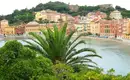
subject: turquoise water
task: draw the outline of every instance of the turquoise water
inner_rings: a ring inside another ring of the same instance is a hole
[[[125,75],[129,72],[130,72],[130,45],[116,42],[107,40],[108,41],[102,40],[96,40],[90,39],[86,39],[87,44],[85,45],[81,45],[77,47],[77,49],[84,48],[82,47],[87,47],[96,49],[97,53],[98,54],[103,57],[101,58],[103,59],[96,58],[92,58],[98,65],[100,67],[104,69],[105,71],[105,72],[110,69],[112,68],[115,69],[116,73],[116,74],[120,74]],[[4,45],[5,41],[1,41],[0,43],[0,47],[2,47]],[[22,44],[26,44],[20,40],[19,40]],[[83,55],[85,55],[85,53],[80,54]]]

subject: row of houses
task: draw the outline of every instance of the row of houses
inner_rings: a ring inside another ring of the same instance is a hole
[[[39,29],[45,29],[45,27],[53,28],[51,27],[55,24],[58,24],[56,25],[61,26],[61,22],[62,20],[62,23],[67,22],[68,22],[68,29],[77,29],[77,34],[80,34],[82,32],[87,32],[91,33],[95,35],[100,35],[102,37],[120,38],[127,38],[129,39],[130,37],[128,37],[130,33],[130,19],[128,18],[123,19],[121,14],[120,12],[116,10],[110,13],[111,20],[106,19],[108,15],[107,15],[104,13],[99,11],[95,12],[91,12],[89,13],[85,16],[77,16],[73,17],[67,14],[59,13],[55,11],[49,10],[43,10],[39,12],[36,12],[35,19],[36,21],[33,21],[30,22],[26,24],[22,24],[17,26],[9,26],[8,22],[9,21],[5,20],[0,21],[0,34],[8,35],[21,34],[26,34],[30,32],[33,32],[40,33]],[[46,19],[50,21],[54,21],[56,23],[40,24],[36,22],[37,21],[42,20],[44,20]],[[61,21],[60,20],[58,19],[61,19]]]
[[[47,20],[55,22],[60,22],[62,20],[64,22],[68,21],[73,20],[73,17],[71,15],[60,13],[59,12],[48,9],[47,10],[43,10],[38,12],[35,12],[35,19],[36,21],[43,20]]]
[[[52,29],[54,28],[52,27],[56,24],[60,30],[61,25],[62,26],[64,25],[60,23],[52,23],[44,24],[40,24],[35,21],[32,21],[26,24],[22,24],[17,26],[9,26],[8,21],[9,20],[3,20],[1,21],[0,22],[0,35],[21,35],[25,34],[26,35],[30,32],[40,33],[39,34],[41,33],[40,30],[46,30],[46,27]],[[73,24],[68,24],[67,30],[72,29],[74,30],[75,29]]]
[[[85,31],[83,32],[88,32],[93,34],[94,35],[100,35],[100,37],[104,37],[115,38],[122,38],[130,39],[130,38],[128,38],[128,37],[130,33],[130,19],[126,18],[128,19],[122,19],[116,20],[114,19],[110,20],[102,19],[97,22],[98,21],[94,21],[87,23],[78,23],[74,24],[77,29],[78,34],[79,33]]]

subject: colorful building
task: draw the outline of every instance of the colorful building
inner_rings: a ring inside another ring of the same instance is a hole
[[[74,34],[77,35],[78,35],[84,32],[84,24],[80,23],[76,24],[74,24],[75,27],[77,31],[78,32]]]
[[[60,19],[65,22],[66,20],[67,22],[67,17],[69,17],[69,15],[61,13],[56,12],[58,11],[53,11],[48,9],[47,10],[43,10],[39,12],[36,12],[35,15],[35,20],[39,21],[40,20],[47,20],[57,22],[61,22],[59,21]]]
[[[7,26],[9,27],[5,27],[4,30],[4,34],[7,35],[15,35],[15,26]]]
[[[15,33],[15,26],[9,26],[8,21],[9,20],[2,20],[1,22],[0,20],[1,31],[0,29],[1,34],[8,35],[14,35]]]
[[[117,26],[118,28],[117,21],[118,20],[101,20],[100,23],[100,36],[107,37],[115,38],[117,35],[117,30],[118,32]]]
[[[87,15],[86,14],[87,18],[91,19],[92,22],[94,19],[94,21],[97,20],[98,21],[104,18],[107,18],[107,14],[99,11],[95,12],[89,12]]]
[[[130,39],[129,37],[130,35],[130,19],[123,19],[123,24],[124,22],[123,26],[123,30],[122,37],[124,39]]]
[[[15,28],[15,34],[20,35],[25,33],[25,24],[21,24],[23,25],[20,25],[16,27]]]
[[[93,34],[100,34],[100,23],[98,22],[91,22],[90,25],[90,31],[89,32]]]
[[[30,23],[26,24],[25,29],[25,33],[28,34],[29,32],[33,32],[41,34],[40,33],[40,29],[44,29],[46,27],[42,25],[41,27],[40,24],[34,21],[31,21],[33,22],[28,22]]]

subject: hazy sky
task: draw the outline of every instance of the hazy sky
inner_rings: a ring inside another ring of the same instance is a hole
[[[116,5],[120,5],[120,6],[125,8],[129,10],[130,10],[130,1],[128,0],[0,0],[1,1],[0,4],[0,16],[2,14],[7,15],[5,14],[9,14],[13,12],[13,10],[18,9],[30,8],[34,7],[38,4],[41,3],[45,3],[51,1],[61,1],[67,3],[73,4],[84,5],[91,5],[106,4],[113,4],[115,6]]]

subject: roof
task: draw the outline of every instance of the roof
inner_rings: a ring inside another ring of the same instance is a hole
[[[32,22],[27,23],[27,25],[38,25],[40,24],[35,21],[30,21]]]
[[[2,22],[8,22],[8,20],[4,19],[2,20],[0,21]]]

